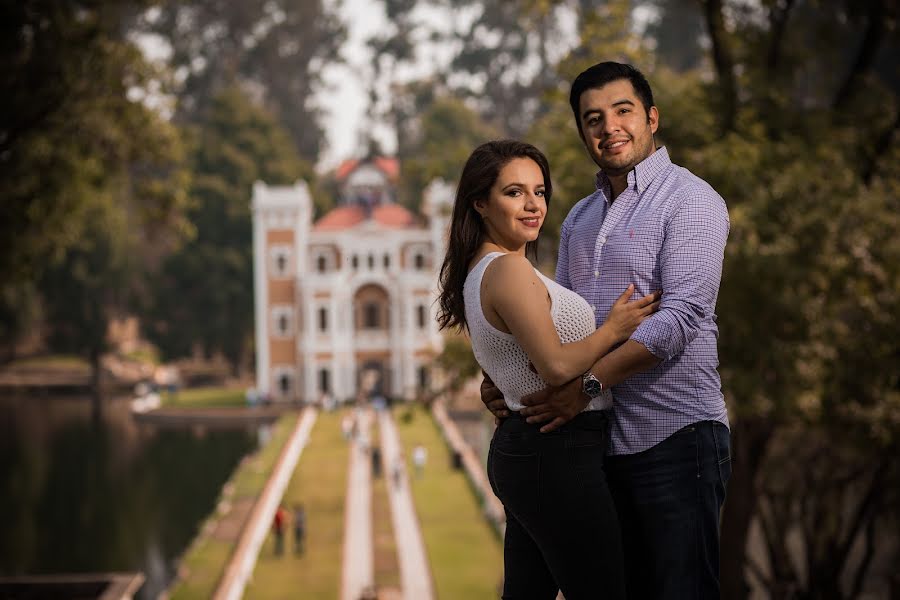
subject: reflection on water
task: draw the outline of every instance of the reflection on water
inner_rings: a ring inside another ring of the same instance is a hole
[[[156,598],[175,573],[175,562],[214,507],[220,489],[241,458],[256,446],[255,431],[225,431],[192,429],[162,429],[134,424],[126,401],[109,402],[102,423],[95,424],[90,417],[90,401],[86,398],[6,398],[0,398],[0,575],[117,571],[143,571],[148,578],[137,599]]]

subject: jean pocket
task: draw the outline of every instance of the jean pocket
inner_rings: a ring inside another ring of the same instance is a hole
[[[508,507],[515,510],[524,508],[523,503],[530,504],[525,499],[532,497],[536,499],[539,486],[540,455],[536,452],[528,452],[524,449],[518,448],[502,448],[500,444],[495,444],[491,457],[490,474],[493,480],[494,491],[498,498]]]

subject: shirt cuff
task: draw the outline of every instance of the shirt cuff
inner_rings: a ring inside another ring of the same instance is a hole
[[[673,346],[676,332],[671,324],[661,319],[655,319],[651,318],[643,321],[632,335],[630,339],[640,343],[646,347],[648,351],[661,360],[669,360],[680,351]],[[681,332],[677,332],[679,336]]]

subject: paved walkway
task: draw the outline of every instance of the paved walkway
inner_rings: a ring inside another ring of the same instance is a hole
[[[418,519],[416,514],[405,466],[401,471],[399,485],[392,483],[388,486],[389,499],[400,568],[401,585],[404,600],[431,600],[435,598],[430,568]],[[399,437],[390,411],[385,410],[378,413],[378,418],[383,462],[385,473],[390,474],[395,466],[402,461]]]
[[[251,511],[249,521],[243,530],[235,550],[225,568],[224,574],[213,596],[214,600],[239,600],[242,596],[248,580],[252,574],[261,547],[270,528],[277,507],[283,495],[317,417],[317,410],[312,407],[306,407],[298,418],[294,430],[286,443],[258,500]]]
[[[371,506],[371,463],[368,451],[370,437],[369,432],[372,415],[369,409],[357,411],[357,432],[350,453],[344,530],[343,563],[341,594],[341,600],[358,600],[363,592],[374,585],[374,566],[372,537]]]

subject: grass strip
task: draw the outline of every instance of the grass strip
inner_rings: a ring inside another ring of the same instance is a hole
[[[418,405],[398,409],[394,412],[412,489],[414,502],[421,526],[438,598],[446,599],[464,598],[473,600],[497,598],[502,576],[502,543],[485,518],[478,501],[463,471],[452,469],[450,451],[430,413]],[[417,479],[411,462],[412,450],[416,444],[423,444],[429,456],[422,477]]]
[[[204,408],[229,407],[237,407],[246,406],[245,390],[241,388],[213,387],[201,387],[199,388],[188,388],[180,390],[174,394],[167,392],[161,392],[161,398],[165,407]]]
[[[180,561],[178,578],[170,596],[172,600],[205,600],[211,597],[222,575],[227,562],[236,544],[248,514],[245,510],[239,515],[234,511],[225,512],[220,510],[222,506],[233,506],[254,501],[260,494],[273,469],[274,465],[297,421],[298,413],[290,412],[281,416],[272,427],[270,440],[254,453],[244,458],[223,489],[216,511],[210,515]],[[228,519],[241,521],[227,524]]]
[[[332,600],[339,597],[342,569],[342,551],[344,532],[344,518],[349,448],[341,433],[340,422],[345,412],[337,411],[332,413],[320,412],[282,501],[282,505],[290,515],[286,529],[283,555],[275,555],[275,539],[271,530],[264,543],[252,579],[245,592],[245,597],[257,600],[291,599]],[[301,554],[295,553],[293,534],[293,507],[303,503],[306,515],[305,551]]]

